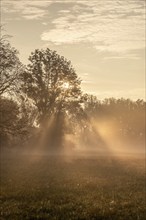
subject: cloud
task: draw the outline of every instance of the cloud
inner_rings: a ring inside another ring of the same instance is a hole
[[[126,53],[122,52],[124,53],[116,54],[116,56],[106,56],[102,59],[107,60],[111,59],[109,60],[114,59],[118,60],[123,59],[127,59],[125,60],[130,59],[139,60],[141,56],[139,56],[141,55],[137,53],[139,52],[135,53],[129,53],[131,52],[128,53],[124,52]]]
[[[22,16],[25,19],[39,19],[43,17],[46,13],[46,7],[53,3],[50,1],[42,0],[44,1],[28,0],[9,0],[2,0],[1,4],[2,12],[5,13],[19,13],[21,18]]]
[[[145,46],[145,19],[144,0],[98,0],[100,1],[72,0],[35,0],[2,0],[1,4],[2,6],[2,11],[7,14],[13,13],[17,16],[10,17],[14,19],[22,18],[27,20],[42,19],[42,24],[46,30],[41,35],[41,40],[58,45],[67,44],[72,44],[87,43],[89,44],[98,51],[105,51],[118,53],[122,53],[121,58],[126,56],[127,51],[136,50]],[[138,57],[129,53],[128,58],[136,59]],[[51,15],[49,20],[47,16],[49,12]]]
[[[70,10],[60,10],[59,12],[64,14],[65,13],[70,13]]]
[[[47,30],[42,33],[41,38],[44,41],[48,41],[53,43],[57,45],[62,44],[87,43],[89,43],[95,48],[99,51],[105,51],[120,52],[124,53],[125,51],[138,49],[144,47],[145,34],[144,31],[145,27],[144,12],[144,0],[129,0],[125,1],[121,0],[116,0],[112,1],[108,0],[102,1],[77,1],[69,8],[70,12],[69,14],[66,8],[64,12],[61,10],[60,16],[56,18],[52,21],[53,27],[47,31]]]

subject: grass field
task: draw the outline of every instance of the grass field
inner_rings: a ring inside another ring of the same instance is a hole
[[[38,219],[41,220],[97,220],[119,220],[142,220],[146,219],[145,178],[145,169],[144,158],[128,157],[117,158],[110,156],[83,157],[44,156],[23,156],[18,155],[6,157],[4,155],[1,160],[1,220],[21,220],[25,219],[34,220]]]

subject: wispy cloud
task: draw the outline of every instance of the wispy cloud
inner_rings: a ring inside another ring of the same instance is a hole
[[[145,17],[144,4],[145,0],[100,0],[96,1],[76,0],[13,0],[2,0],[2,10],[6,13],[17,13],[16,19],[21,18],[29,20],[40,19],[42,20],[42,25],[44,25],[46,30],[41,35],[41,40],[58,45],[67,44],[87,43],[99,51],[107,51],[111,52],[122,53],[122,55],[114,58],[125,58],[125,52],[132,50],[136,50],[145,46]],[[137,55],[133,56],[130,52],[127,58],[137,59]],[[52,12],[51,18],[48,20],[48,14]]]
[[[39,19],[43,17],[46,13],[46,7],[53,3],[51,2],[53,1],[49,1],[43,0],[44,1],[28,0],[2,0],[1,3],[2,12],[7,13],[19,13],[20,18],[23,17],[25,19]]]
[[[67,10],[63,11],[61,10],[60,16],[56,18],[52,21],[53,27],[49,30],[44,32],[41,36],[42,40],[51,42],[55,44],[67,44],[80,43],[84,42],[92,44],[97,50],[101,51],[105,51],[124,52],[128,50],[133,50],[143,48],[145,43],[145,36],[144,30],[145,26],[144,13],[144,0],[125,0],[127,1],[120,0],[116,0],[112,1],[108,0],[102,1],[94,1],[90,2],[84,1],[76,1],[76,3],[69,8],[70,12],[69,14]]]
[[[127,59],[125,60],[129,59],[133,59],[137,60],[140,59],[139,55],[138,54],[134,54],[130,53],[132,54],[128,53],[129,54],[125,53],[121,53],[123,54],[116,54],[116,56],[106,56],[105,55],[104,60],[115,59],[119,60],[120,59]]]

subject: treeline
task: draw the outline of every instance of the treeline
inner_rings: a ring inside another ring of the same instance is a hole
[[[133,144],[134,146],[145,145],[145,102],[142,100],[133,101],[129,99],[116,99],[112,98],[106,99],[102,101],[98,100],[95,96],[90,95],[86,95],[87,100],[84,103],[84,110],[80,114],[76,116],[76,120],[71,120],[65,124],[62,123],[62,126],[67,126],[62,132],[71,135],[76,135],[81,144],[88,146],[95,147],[100,145],[104,147],[104,143],[101,139],[108,138],[113,138],[113,142],[115,141],[115,137],[121,144],[124,143]],[[33,107],[24,106],[24,103],[18,103],[10,98],[6,97],[0,97],[0,113],[1,117],[0,124],[0,132],[1,146],[17,146],[21,147],[23,146],[38,135],[41,129],[38,125],[36,125],[37,110]],[[52,137],[56,139],[57,132],[55,128],[55,133]],[[60,126],[60,121],[58,121],[56,126]],[[59,133],[61,132],[59,129]]]
[[[29,143],[40,143],[47,147],[55,148],[59,145],[61,147],[68,143],[66,136],[75,136],[79,144],[87,146],[106,146],[107,142],[115,138],[120,141],[130,141],[135,144],[144,144],[145,134],[145,102],[142,100],[133,101],[129,99],[116,99],[112,98],[101,101],[96,97],[88,94],[83,94],[81,90],[81,82],[70,62],[63,57],[48,48],[45,50],[36,50],[30,54],[28,66],[24,66],[20,61],[18,57],[18,51],[9,44],[8,37],[3,35],[0,39],[0,72],[1,76],[0,85],[0,131],[1,147],[25,146]],[[69,145],[71,146],[71,140]]]
[[[137,101],[133,101],[129,99],[120,98],[120,99],[111,98],[103,100],[103,101],[98,100],[97,97],[90,95],[85,95],[85,99],[84,103],[85,107],[84,109],[86,113],[89,117],[90,118],[90,122],[96,130],[96,135],[97,137],[97,133],[103,138],[112,144],[116,144],[122,147],[124,144],[128,146],[138,147],[137,148],[145,145],[145,111],[146,103],[142,100],[138,99]]]

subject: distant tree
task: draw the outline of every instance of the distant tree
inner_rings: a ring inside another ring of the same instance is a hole
[[[123,98],[119,99],[111,98],[106,98],[105,100],[101,101],[100,101],[94,97],[89,95],[85,95],[84,98],[84,112],[88,115],[90,120],[92,118],[93,122],[96,122],[100,131],[100,126],[104,126],[105,132],[107,128],[111,130],[113,135],[115,135],[116,139],[121,143],[125,143],[138,146],[140,145],[144,145],[145,141],[145,107],[146,103],[142,100],[133,101],[129,99],[125,99]]]
[[[96,114],[97,108],[99,111],[99,109],[101,105],[101,101],[98,100],[96,96],[89,94],[87,94],[87,93],[83,95],[82,98],[84,108],[85,112],[90,118],[95,116]]]
[[[2,35],[0,38],[0,95],[10,92],[15,89],[16,90],[17,85],[18,87],[18,81],[21,70],[22,72],[23,66],[18,57],[18,51],[13,47],[11,45],[8,39],[8,36],[6,35]],[[0,29],[2,29],[1,27]]]

